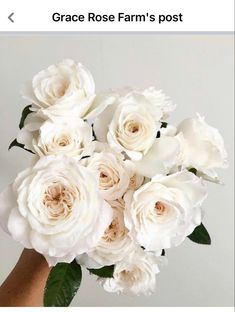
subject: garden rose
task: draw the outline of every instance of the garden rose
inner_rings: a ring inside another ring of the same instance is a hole
[[[98,191],[98,183],[96,178],[89,169],[82,166],[73,158],[62,156],[47,156],[42,158],[32,167],[25,170],[19,174],[12,185],[0,195],[0,215],[1,223],[13,238],[27,248],[33,248],[38,252],[44,255],[50,265],[54,265],[58,262],[71,262],[76,256],[92,249],[97,243],[112,220],[112,209],[100,196]]]
[[[109,103],[110,98],[99,96],[95,97],[95,84],[92,76],[88,69],[80,63],[77,63],[70,59],[65,59],[57,64],[49,66],[47,69],[41,71],[33,77],[32,82],[26,84],[22,90],[23,97],[30,101],[33,105],[32,109],[45,119],[46,118],[54,119],[56,117],[65,118],[70,116],[84,118],[88,119],[97,116]]]
[[[161,115],[160,110],[150,105],[143,95],[136,93],[131,93],[124,97],[117,99],[115,103],[107,108],[94,123],[94,128],[98,139],[102,141],[108,141],[110,147],[119,152],[125,152],[131,159],[140,160],[148,151],[151,147],[157,134],[157,132],[160,127],[159,119]]]
[[[145,89],[141,88],[126,87],[115,90],[116,94],[117,94],[121,97],[125,97],[134,93],[137,94],[143,95],[145,99],[157,112],[157,120],[165,120],[169,115],[169,114],[175,110],[176,106],[170,99],[170,98],[163,93],[162,90],[156,88],[156,87],[152,86]]]
[[[123,156],[109,150],[99,153],[95,152],[92,156],[88,158],[83,161],[91,170],[99,176],[99,186],[100,192],[102,196],[105,200],[113,200],[121,198],[126,191],[128,187],[130,181],[130,177],[124,161]]]
[[[28,126],[27,119],[25,126],[20,131],[17,137],[17,142],[24,144],[26,148],[31,150],[37,153],[41,157],[47,155],[59,155],[61,154],[76,157],[79,159],[83,157],[91,154],[93,150],[93,146],[92,139],[93,141],[92,129],[90,125],[79,118],[70,118],[68,122],[58,119],[53,121],[49,120],[43,122],[41,125],[39,123],[39,129],[32,131],[28,130]]]
[[[168,176],[157,175],[149,182],[144,185],[134,192],[128,191],[124,197],[126,205],[125,212],[125,223],[130,232],[130,236],[138,242],[142,246],[150,251],[159,251],[163,249],[173,247],[179,245],[187,236],[193,232],[194,228],[201,223],[202,217],[201,205],[207,194],[206,189],[202,182],[202,180],[193,174],[185,170]]]
[[[142,90],[142,93],[149,102],[154,106],[160,109],[162,114],[161,119],[161,120],[165,120],[169,115],[171,112],[175,110],[176,106],[169,98],[169,97],[165,95],[162,91],[163,90],[159,90],[154,87],[149,87],[149,88]]]
[[[184,167],[197,169],[199,175],[201,175],[212,180],[218,181],[218,177],[215,168],[225,168],[228,166],[227,157],[227,153],[224,145],[224,141],[221,135],[217,129],[209,125],[205,121],[198,113],[196,118],[192,118],[186,119],[178,126],[178,133],[182,134],[182,138],[181,142],[182,146],[182,154],[183,158],[182,163]]]
[[[99,281],[106,291],[136,295],[145,294],[143,295],[148,295],[152,294],[155,288],[156,280],[156,274],[159,273],[158,258],[154,255],[150,253],[146,252],[139,247],[137,247],[135,251],[131,253],[120,262],[115,265],[114,271],[113,278],[100,278]]]
[[[77,261],[81,264],[85,264],[86,267],[91,268],[97,268],[109,265],[115,264],[123,259],[131,252],[135,249],[135,244],[128,234],[128,231],[124,223],[124,210],[125,204],[123,199],[119,199],[117,200],[108,202],[113,210],[113,217],[112,221],[105,231],[102,237],[99,241],[96,247],[89,253],[79,257],[77,257]]]

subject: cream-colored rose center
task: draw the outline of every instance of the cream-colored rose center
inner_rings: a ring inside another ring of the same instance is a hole
[[[135,121],[131,120],[127,122],[126,123],[124,126],[125,129],[129,132],[134,134],[138,132],[139,130],[140,125]]]
[[[54,183],[50,185],[49,185],[46,190],[45,190],[43,199],[43,203],[47,210],[47,211],[52,219],[53,218],[65,217],[71,214],[73,206],[75,199],[75,192],[67,188],[59,183]]]
[[[112,222],[107,229],[106,229],[102,238],[104,240],[107,242],[112,242],[116,240],[118,238],[125,235],[125,233],[126,229],[121,225],[118,219],[119,218],[114,218]]]
[[[99,184],[101,189],[108,189],[116,184],[118,184],[120,179],[117,173],[117,172],[110,168],[102,164],[103,165],[100,165],[98,169],[99,171]]]
[[[157,215],[160,216],[165,215],[167,213],[168,209],[168,207],[163,203],[159,201],[155,203],[155,207]]]
[[[66,87],[63,85],[62,85],[56,90],[57,92],[56,93],[57,97],[61,97],[65,94],[66,90]]]
[[[152,143],[154,136],[156,126],[152,120],[150,115],[148,120],[144,115],[142,117],[140,113],[133,116],[129,116],[123,121],[118,123],[117,127],[115,130],[115,137],[119,144],[128,150],[141,152],[146,150]]]
[[[116,238],[118,234],[119,230],[119,223],[117,218],[116,217],[105,231],[103,238],[105,241],[110,242],[114,241]]]
[[[71,142],[71,138],[69,136],[65,135],[61,135],[60,137],[56,139],[56,144],[61,147],[63,147],[68,146]]]
[[[69,84],[67,80],[62,78],[61,81],[57,82],[57,85],[56,83],[53,89],[53,95],[58,98],[63,97],[65,94],[68,88]]]
[[[122,270],[120,273],[120,279],[126,284],[130,286],[137,282],[139,277],[141,277],[141,272],[139,268],[137,267],[136,267],[131,270],[132,271],[126,270]]]
[[[130,277],[131,279],[131,275],[129,271],[128,270],[124,270],[120,272],[121,278],[123,280],[129,280]]]

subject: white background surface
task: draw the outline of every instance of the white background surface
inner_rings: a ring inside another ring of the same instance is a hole
[[[12,181],[17,173],[29,164],[31,155],[18,148],[7,151],[9,143],[16,135],[21,110],[27,104],[19,95],[20,84],[29,79],[40,70],[63,58],[70,57],[80,61],[90,69],[95,78],[97,90],[128,85],[144,87],[154,85],[164,90],[178,106],[171,119],[176,125],[181,120],[198,112],[206,116],[207,122],[219,128],[224,137],[229,156],[230,169],[219,172],[225,186],[209,184],[209,196],[204,205],[206,212],[204,223],[210,232],[212,239],[212,246],[201,246],[187,240],[181,246],[167,251],[168,264],[158,276],[156,293],[150,297],[132,297],[112,295],[104,292],[84,270],[84,277],[80,291],[73,302],[73,306],[233,306],[233,162],[233,35],[198,35],[194,34],[182,35],[171,34],[127,35],[70,35],[26,35],[16,36],[12,35],[0,37],[0,160],[0,189]],[[0,283],[3,281],[14,265],[20,254],[21,247],[0,230]]]

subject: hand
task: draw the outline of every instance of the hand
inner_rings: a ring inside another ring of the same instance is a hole
[[[43,256],[32,249],[24,249],[15,267],[0,288],[0,306],[5,307],[24,307],[43,306],[43,297],[44,289],[46,282],[50,269],[47,262]]]

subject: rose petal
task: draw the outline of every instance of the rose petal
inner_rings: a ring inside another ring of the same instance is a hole
[[[109,123],[110,123],[116,108],[116,106],[114,103],[113,105],[109,105],[95,121],[94,124],[94,128],[95,134],[98,140],[102,142],[106,142],[107,140],[107,136]]]
[[[8,220],[12,210],[17,206],[16,198],[12,188],[12,185],[10,185],[0,193],[0,224],[3,230],[8,233],[8,228],[7,226]]]
[[[176,164],[177,160],[180,150],[180,145],[178,140],[174,137],[163,136],[157,139],[156,139],[154,143],[146,155],[139,161],[135,161],[134,163],[136,167],[136,172],[147,177],[151,178],[157,174],[165,174],[169,173],[170,169]]]
[[[116,99],[116,95],[107,93],[108,94],[103,93],[105,94],[100,94],[95,97],[91,105],[86,114],[86,118],[87,120],[91,120],[95,118],[95,117],[99,115],[105,110],[107,106],[114,104],[114,103]]]
[[[29,238],[30,234],[30,230],[29,225],[25,218],[21,216],[17,208],[14,208],[11,212],[8,221],[8,230],[9,232],[15,240],[21,243],[24,247],[28,248],[32,248],[31,242],[30,242]]]

